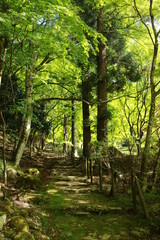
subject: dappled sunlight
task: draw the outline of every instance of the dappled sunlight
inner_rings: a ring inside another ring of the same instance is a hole
[[[51,195],[53,195],[57,194],[58,190],[54,189],[49,189],[51,190],[47,190],[47,193]]]

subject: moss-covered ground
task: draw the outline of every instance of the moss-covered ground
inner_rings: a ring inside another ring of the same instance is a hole
[[[21,167],[25,174],[32,172],[27,169],[32,169],[33,174],[41,173],[38,176],[41,184],[32,189],[32,185],[28,189],[28,182],[26,188],[24,183],[16,189],[11,191],[9,189],[14,187],[11,182],[8,190],[5,199],[1,199],[0,206],[0,212],[7,215],[7,220],[0,234],[0,239],[4,240],[15,239],[23,236],[25,240],[27,235],[36,240],[84,240],[113,240],[119,239],[123,240],[136,239],[160,239],[159,217],[160,209],[160,196],[157,192],[147,193],[145,197],[150,215],[150,221],[145,220],[140,204],[138,204],[138,211],[134,215],[132,211],[132,204],[130,190],[122,194],[117,194],[114,199],[108,196],[108,189],[104,189],[104,192],[100,193],[96,180],[93,186],[82,173],[79,167],[73,167],[70,160],[62,157],[56,157],[50,152],[46,152],[40,156],[30,159],[25,157],[21,164]],[[14,220],[15,216],[25,219],[29,230],[24,233],[24,231],[20,232],[15,228],[12,229],[10,222]],[[11,163],[9,167],[13,167]]]

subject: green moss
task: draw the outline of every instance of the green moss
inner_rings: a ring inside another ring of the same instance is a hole
[[[17,232],[21,232],[21,231],[25,232],[29,232],[29,228],[28,224],[25,219],[21,216],[16,216],[12,218],[9,222],[9,227],[14,228]]]
[[[41,183],[39,177],[35,175],[28,174],[24,174],[20,176],[17,181],[16,186],[18,188],[23,188],[27,189],[29,188],[34,190],[35,189],[39,187],[40,187]]]
[[[35,240],[35,239],[30,232],[21,232],[17,234],[14,238],[14,240]]]
[[[36,168],[29,168],[28,171],[29,174],[38,176],[40,173],[38,169]]]

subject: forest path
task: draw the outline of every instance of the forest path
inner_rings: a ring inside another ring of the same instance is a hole
[[[144,221],[138,216],[131,215],[122,209],[119,201],[109,198],[98,192],[98,185],[91,185],[83,175],[79,168],[72,165],[71,160],[62,157],[56,158],[50,153],[47,152],[40,160],[39,168],[41,172],[43,186],[41,187],[41,191],[43,194],[43,199],[38,202],[45,214],[43,220],[44,224],[43,226],[46,230],[49,239],[62,240],[108,240],[151,239],[147,237],[149,233],[144,225]]]

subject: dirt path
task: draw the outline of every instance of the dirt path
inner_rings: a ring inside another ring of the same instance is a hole
[[[39,165],[41,173],[43,185],[41,189],[41,194],[43,194],[43,198],[38,203],[44,213],[44,217],[41,218],[42,226],[48,235],[49,239],[62,240],[115,240],[119,239],[123,240],[148,239],[158,239],[150,236],[147,226],[147,222],[144,221],[142,217],[133,215],[124,210],[122,201],[118,200],[113,200],[98,192],[98,186],[96,185],[91,186],[87,179],[82,174],[79,168],[73,167],[70,160],[66,160],[63,158],[55,158],[47,153],[47,157],[43,157]]]

